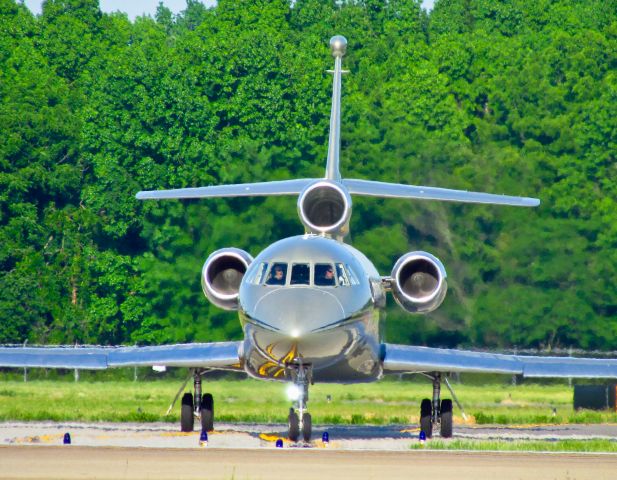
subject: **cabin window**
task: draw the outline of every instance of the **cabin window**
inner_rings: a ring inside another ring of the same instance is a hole
[[[349,280],[351,285],[359,285],[360,283],[356,274],[352,268],[347,264],[345,266],[345,270],[347,271]]]
[[[310,271],[309,264],[305,263],[292,264],[291,278],[290,285],[310,285]]]
[[[331,264],[315,264],[315,271],[314,282],[316,286],[336,286],[336,280],[333,267]]]
[[[287,267],[286,263],[277,262],[272,264],[266,283],[268,285],[284,285],[286,281]]]
[[[253,277],[249,280],[251,284],[259,285],[263,283],[265,279],[266,274],[268,265],[267,263],[263,262],[255,269]]]
[[[343,264],[341,263],[337,263],[336,266],[336,275],[338,280],[338,284],[341,286],[350,286],[350,282],[348,274],[345,269]]]

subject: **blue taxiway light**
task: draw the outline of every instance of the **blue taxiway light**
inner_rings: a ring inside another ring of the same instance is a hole
[[[283,448],[283,440],[279,438],[279,439],[276,440],[276,448]]]
[[[324,444],[328,444],[329,442],[329,436],[328,432],[324,432],[322,436],[322,441]]]
[[[64,434],[63,440],[63,444],[71,444],[71,439],[70,432],[69,434],[68,432]]]
[[[424,431],[420,431],[419,436],[419,441],[423,443],[426,441],[426,433]]]
[[[207,446],[208,442],[208,435],[206,430],[202,430],[200,435],[199,442],[200,446]]]

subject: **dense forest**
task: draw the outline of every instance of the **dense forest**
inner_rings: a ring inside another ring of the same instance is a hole
[[[210,305],[201,292],[199,277],[203,261],[213,250],[231,245],[255,254],[276,239],[304,232],[296,214],[296,198],[139,202],[133,196],[140,190],[324,176],[331,94],[329,37],[339,33],[349,40],[342,94],[342,176],[537,197],[543,202],[538,209],[355,198],[350,240],[387,276],[397,258],[408,250],[423,249],[439,257],[447,268],[450,291],[442,307],[428,316],[408,316],[391,301],[387,312],[386,339],[391,342],[444,346],[617,349],[617,0],[438,0],[430,14],[417,1],[221,0],[211,9],[194,0],[177,16],[160,4],[154,18],[101,13],[97,0],[46,0],[38,17],[15,0],[0,0],[0,343],[51,343],[142,344],[239,339],[242,333],[236,316]]]

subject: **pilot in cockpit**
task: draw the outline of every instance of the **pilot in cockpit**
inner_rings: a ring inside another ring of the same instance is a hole
[[[266,283],[269,285],[284,285],[285,281],[285,273],[281,264],[275,264],[273,267],[269,277]]]
[[[331,266],[328,266],[325,273],[325,280],[327,284],[329,284],[333,285],[334,283],[334,274],[333,270]]]
[[[315,284],[319,286],[335,286],[335,280],[334,271],[332,265],[328,264],[317,264],[315,274]]]

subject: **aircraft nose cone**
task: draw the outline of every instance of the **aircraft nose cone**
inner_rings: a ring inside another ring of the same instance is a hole
[[[341,304],[335,296],[328,291],[300,287],[276,290],[264,296],[257,304],[253,313],[254,318],[294,338],[298,337],[305,333],[318,329],[344,319],[346,315]]]

